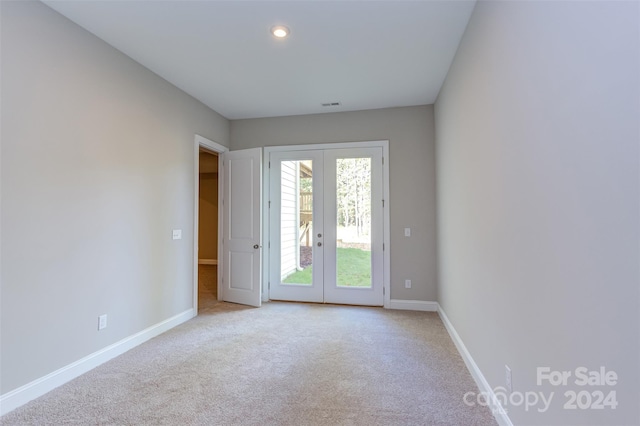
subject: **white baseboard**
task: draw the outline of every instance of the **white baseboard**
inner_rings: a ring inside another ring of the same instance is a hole
[[[513,426],[513,424],[494,393],[481,371],[477,365],[445,313],[441,306],[437,303],[438,309],[438,313],[448,332],[476,383],[480,391],[490,396],[489,407],[499,425],[504,426]]]
[[[12,391],[0,396],[0,416],[5,414],[31,401],[108,361],[182,323],[187,321],[195,316],[194,310],[190,309],[183,312],[100,350]]]
[[[216,265],[218,264],[218,260],[216,259],[199,259],[198,262],[198,264],[207,265]]]
[[[390,299],[388,308],[391,309],[406,310],[425,311],[434,312],[438,311],[438,302],[424,301],[410,300]]]

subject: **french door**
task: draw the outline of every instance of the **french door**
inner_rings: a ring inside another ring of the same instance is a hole
[[[383,210],[382,147],[377,147],[313,150],[279,151],[270,153],[269,224],[270,230],[269,253],[269,295],[271,299],[295,301],[383,306]]]

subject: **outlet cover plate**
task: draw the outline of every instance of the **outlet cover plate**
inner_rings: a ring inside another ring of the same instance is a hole
[[[101,330],[107,327],[107,314],[103,314],[98,317],[98,330]]]

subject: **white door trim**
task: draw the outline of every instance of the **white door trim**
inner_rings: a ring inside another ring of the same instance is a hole
[[[224,184],[223,167],[223,154],[228,151],[228,148],[220,144],[196,134],[194,140],[194,210],[193,233],[193,306],[194,317],[198,312],[198,263],[199,265],[198,252],[199,212],[199,156],[200,148],[204,148],[207,150],[218,154],[218,212],[218,229],[221,230],[223,225],[223,209],[221,209]],[[223,264],[220,262],[217,275],[218,300],[222,300],[221,281]],[[222,252],[221,239],[218,237],[218,257]]]
[[[390,208],[389,179],[389,140],[384,140],[371,141],[317,144],[296,145],[265,147],[264,155],[263,203],[263,240],[268,247],[270,240],[269,218],[270,182],[269,163],[270,153],[281,151],[338,149],[347,148],[381,147],[383,152],[383,197],[384,201],[383,214],[383,242],[384,246],[383,259],[383,268],[384,308],[390,308],[390,217],[389,212]],[[263,301],[268,301],[269,289],[269,269],[270,265],[269,258],[270,250],[263,250],[263,288],[262,295]]]

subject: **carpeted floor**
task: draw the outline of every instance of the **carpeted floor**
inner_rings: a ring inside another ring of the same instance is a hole
[[[496,425],[488,409],[481,407],[469,407],[463,403],[463,394],[478,390],[436,313],[385,310],[378,308],[270,302],[258,309],[220,302],[190,321],[163,334],[0,418],[1,425],[345,425]]]

